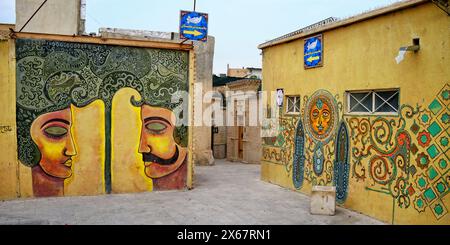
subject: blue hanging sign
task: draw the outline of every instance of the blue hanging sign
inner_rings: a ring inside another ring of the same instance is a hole
[[[308,38],[304,40],[304,65],[305,69],[313,68],[318,67],[323,65],[323,38],[322,34],[316,36]]]
[[[208,26],[208,14],[196,12],[184,11],[180,11],[180,39],[183,39],[207,42]]]

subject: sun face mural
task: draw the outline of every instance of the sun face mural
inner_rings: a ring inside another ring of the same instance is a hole
[[[324,146],[334,137],[331,137],[335,134],[338,116],[337,103],[333,97],[328,91],[322,90],[318,90],[310,97],[306,105],[305,114],[305,121],[307,130],[315,145],[313,152],[313,170],[316,176],[322,175],[325,167],[325,154],[326,154]]]
[[[177,123],[178,107],[186,108],[182,101],[188,101],[184,96],[188,95],[188,52],[184,51],[77,43],[29,39],[16,39],[17,103],[17,133],[19,160],[24,165],[30,167],[32,174],[32,191],[34,196],[60,196],[65,194],[66,187],[75,181],[81,179],[73,166],[83,166],[85,172],[91,168],[104,169],[101,177],[104,193],[112,193],[112,162],[119,161],[112,158],[112,152],[120,152],[120,155],[141,154],[145,165],[145,177],[154,180],[154,190],[183,189],[187,184],[187,145],[188,129],[186,124]],[[142,125],[140,141],[135,142],[137,151],[132,151],[118,144],[113,144],[112,126],[113,120],[131,120],[113,115],[113,98],[118,91],[126,88],[132,89],[139,94],[139,101],[132,97],[125,103],[141,109]],[[96,123],[87,123],[91,128],[77,128],[76,133],[73,129],[74,107],[80,110],[98,101],[102,101],[104,118],[89,118],[93,121],[101,121],[104,125],[92,126]],[[100,158],[93,152],[84,152],[77,149],[80,144],[86,149],[103,149],[103,163],[87,162],[78,162],[78,159]],[[102,146],[98,146],[99,142],[92,142],[88,136],[99,130],[103,131]],[[121,164],[132,166],[136,162],[121,162]],[[174,99],[172,95],[177,95],[179,99]],[[90,188],[88,184],[84,188]]]
[[[314,139],[318,141],[325,141],[329,139],[333,135],[336,128],[337,122],[337,111],[336,104],[332,95],[328,92],[323,90],[319,90],[311,96],[311,97],[308,101],[306,106],[305,121],[309,130],[309,132]]]

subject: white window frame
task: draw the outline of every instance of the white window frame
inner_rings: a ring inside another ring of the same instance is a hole
[[[301,110],[301,99],[300,95],[286,95],[285,98],[285,114],[292,115],[296,115],[300,114]],[[289,106],[288,108],[289,102],[289,98],[295,98],[293,102],[293,107],[294,111],[289,111]],[[295,104],[298,99],[299,103],[298,111],[296,111],[296,107]]]
[[[397,116],[399,115],[400,105],[401,105],[400,100],[400,88],[394,88],[392,89],[387,89],[365,90],[352,90],[346,91],[346,100],[347,104],[346,109],[346,113],[344,114],[351,115],[378,115]],[[353,93],[369,93],[363,99],[359,100],[353,97],[357,102],[365,108],[370,111],[366,112],[351,112],[352,108],[350,108],[350,99]],[[385,104],[389,105],[396,112],[376,112],[377,108],[378,109]],[[368,96],[372,96],[372,107],[369,109],[364,105],[359,102],[362,101]],[[394,108],[388,101],[396,95],[399,97],[398,103],[398,108]],[[396,92],[386,100],[376,93],[387,92]],[[385,102],[376,108],[376,98],[377,96]]]

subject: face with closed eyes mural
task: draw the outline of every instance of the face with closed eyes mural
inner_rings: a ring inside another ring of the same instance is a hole
[[[187,168],[186,163],[187,149],[179,145],[174,138],[175,128],[175,115],[171,110],[160,107],[155,107],[144,104],[141,108],[142,127],[139,148],[139,153],[142,154],[145,167],[145,172],[146,176],[153,179],[153,188],[157,190],[182,189],[186,184]]]
[[[58,196],[64,194],[64,179],[71,177],[72,173],[72,157],[76,155],[76,150],[71,131],[71,112],[70,107],[65,109],[53,112],[43,114],[37,117],[31,125],[31,138],[36,145],[41,155],[39,163],[32,168],[33,188],[35,196]]]

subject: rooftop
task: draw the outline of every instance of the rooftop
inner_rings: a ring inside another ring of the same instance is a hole
[[[244,78],[239,77],[235,77],[223,76],[223,77],[221,76],[213,75],[213,87],[215,87],[222,86],[235,81],[243,79]]]

